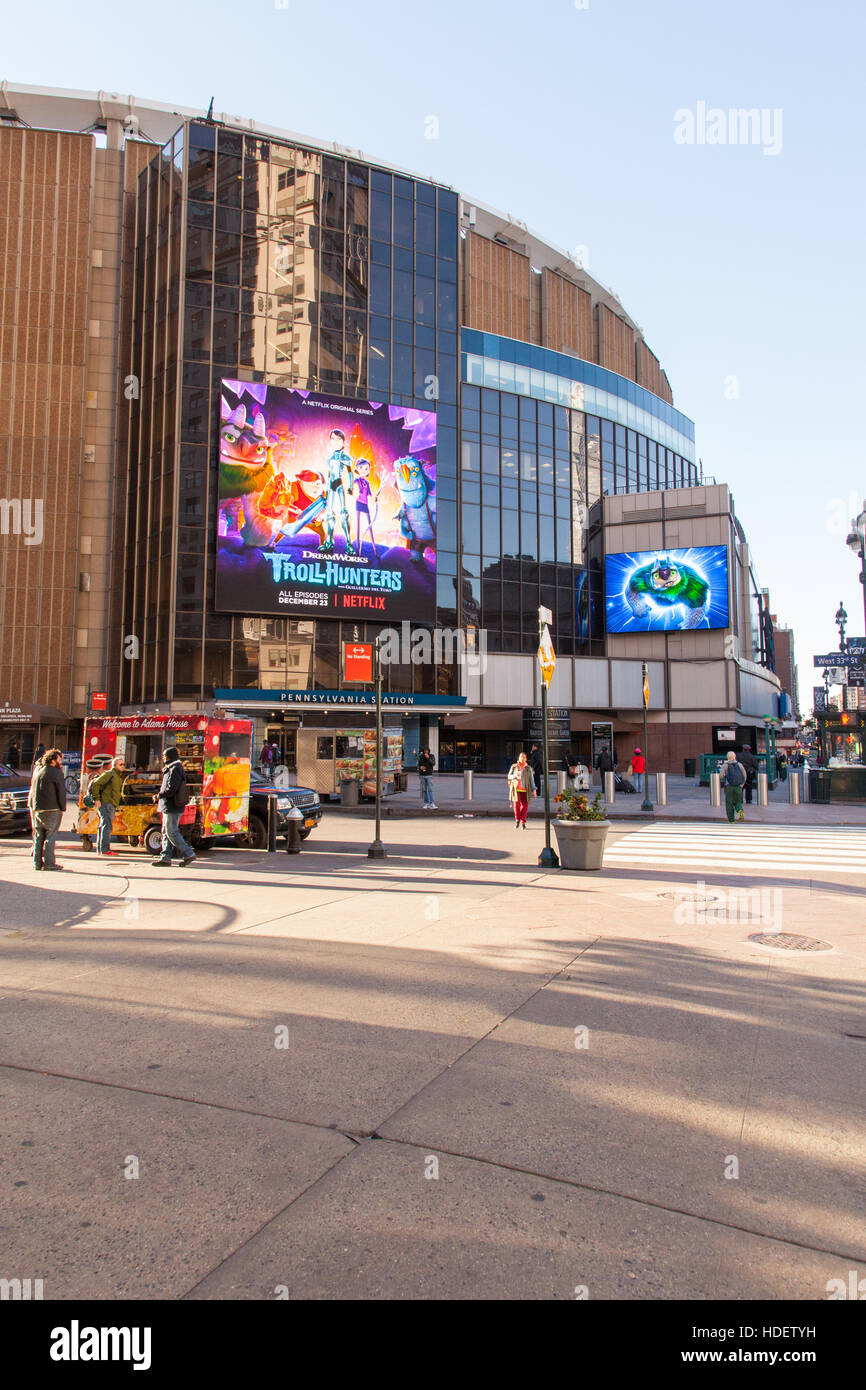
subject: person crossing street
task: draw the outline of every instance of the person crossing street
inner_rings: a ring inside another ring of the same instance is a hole
[[[743,801],[743,790],[747,780],[745,768],[737,759],[735,751],[728,751],[726,762],[722,770],[720,780],[725,789],[725,802],[727,818],[730,823],[744,820]]]

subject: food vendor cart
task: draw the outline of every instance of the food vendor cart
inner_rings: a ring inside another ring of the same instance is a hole
[[[77,829],[86,850],[92,850],[99,823],[98,808],[83,805],[90,782],[109,766],[114,756],[124,757],[122,796],[114,820],[112,835],[157,854],[161,848],[161,817],[154,799],[161,785],[164,747],[176,746],[186,773],[189,800],[180,818],[181,831],[195,849],[207,849],[219,837],[245,834],[248,826],[250,775],[253,725],[249,720],[191,715],[143,715],[89,718],[85,722]]]

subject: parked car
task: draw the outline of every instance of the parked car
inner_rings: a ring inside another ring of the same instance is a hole
[[[30,785],[30,774],[21,772],[6,764],[0,763],[0,834],[30,833],[31,828],[27,802]]]
[[[287,838],[289,813],[294,806],[303,814],[304,822],[299,832],[302,839],[306,839],[319,822],[322,815],[321,802],[317,791],[303,787],[278,788],[257,770],[253,769],[250,776],[249,829],[246,842],[252,849],[267,849],[269,804],[270,798],[276,798],[277,814],[277,836]]]

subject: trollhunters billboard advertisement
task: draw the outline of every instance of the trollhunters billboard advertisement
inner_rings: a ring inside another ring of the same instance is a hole
[[[221,382],[216,609],[234,612],[435,622],[436,538],[436,412],[228,379]]]
[[[607,632],[617,633],[727,628],[729,624],[727,547],[714,546],[608,554],[605,558],[605,600]]]

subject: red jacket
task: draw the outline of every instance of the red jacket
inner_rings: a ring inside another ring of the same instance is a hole
[[[632,769],[634,774],[643,774],[645,771],[645,757],[641,754],[633,756],[632,761]]]

